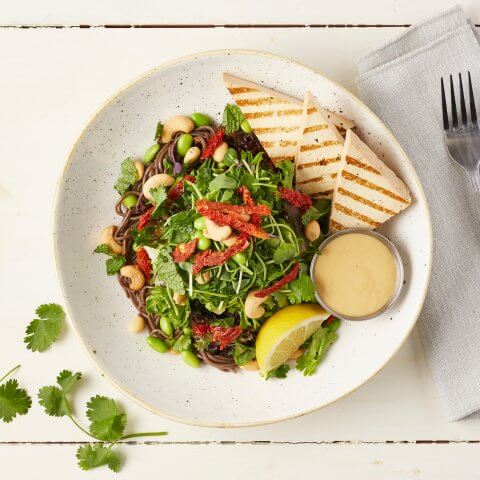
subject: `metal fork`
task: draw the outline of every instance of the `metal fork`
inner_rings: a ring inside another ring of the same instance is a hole
[[[459,73],[459,89],[461,120],[461,126],[459,123],[455,93],[452,75],[450,75],[450,100],[451,98],[450,119],[448,112],[443,78],[441,78],[441,88],[443,120],[444,131],[447,148],[452,159],[468,174],[475,197],[474,207],[477,215],[478,221],[480,222],[480,130],[478,123],[470,71],[468,73],[469,106],[470,116],[467,115],[467,111],[463,86],[461,73]]]

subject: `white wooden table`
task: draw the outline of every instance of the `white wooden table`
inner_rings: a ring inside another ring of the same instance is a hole
[[[447,424],[416,331],[386,368],[356,392],[333,405],[302,418],[275,425],[242,429],[204,429],[173,423],[148,412],[122,396],[98,373],[70,328],[48,353],[34,355],[21,344],[26,326],[40,302],[62,302],[54,270],[51,245],[51,215],[54,187],[68,150],[89,116],[104,99],[133,77],[164,61],[200,50],[237,47],[265,50],[288,56],[316,68],[354,91],[355,59],[403,31],[408,25],[451,5],[450,0],[375,0],[334,2],[303,0],[298,2],[243,0],[239,2],[185,0],[171,4],[161,1],[84,0],[76,3],[60,0],[3,0],[0,4],[0,206],[2,225],[0,229],[0,296],[2,332],[0,336],[0,372],[18,363],[23,365],[17,376],[35,399],[30,413],[7,425],[0,422],[0,478],[24,479],[105,478],[161,478],[221,478],[288,479],[302,475],[330,478],[387,479],[424,479],[479,478],[480,420],[475,418]],[[65,419],[46,417],[35,398],[40,385],[51,384],[61,368],[84,371],[86,378],[76,397],[83,404],[92,394],[100,393],[119,399],[128,413],[130,426],[138,430],[166,430],[171,433],[158,441],[134,442],[120,447],[126,461],[120,475],[104,469],[86,473],[77,468],[74,453],[79,444],[88,440]],[[463,1],[468,14],[480,25],[480,1]]]

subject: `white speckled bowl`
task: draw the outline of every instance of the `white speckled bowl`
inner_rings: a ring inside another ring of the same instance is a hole
[[[165,64],[144,75],[117,93],[103,105],[90,121],[74,146],[59,182],[54,221],[54,240],[59,278],[72,323],[81,340],[102,372],[122,391],[146,408],[172,419],[197,425],[214,426],[243,426],[270,423],[298,416],[322,407],[350,393],[377,373],[400,347],[411,331],[421,310],[429,281],[432,245],[431,228],[427,204],[419,181],[408,159],[389,131],[374,114],[349,92],[315,71],[290,60],[264,53],[247,51],[219,51],[199,54]],[[413,205],[380,230],[399,248],[405,265],[405,285],[400,298],[387,314],[365,322],[342,322],[339,339],[313,377],[306,377],[293,370],[285,380],[264,381],[257,373],[243,372],[229,374],[207,367],[193,369],[185,365],[178,356],[158,354],[146,346],[144,335],[131,335],[126,328],[135,311],[115,280],[104,275],[104,258],[91,253],[98,242],[98,233],[103,226],[118,222],[113,209],[117,196],[113,188],[122,160],[129,155],[141,155],[150,144],[157,120],[201,110],[219,121],[225,103],[232,101],[221,80],[223,70],[300,98],[306,90],[311,90],[325,107],[341,112],[355,121],[360,135],[408,185],[412,193]]]

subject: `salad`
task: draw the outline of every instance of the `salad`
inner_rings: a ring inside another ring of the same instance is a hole
[[[328,228],[329,200],[312,198],[295,190],[294,163],[288,160],[272,163],[237,105],[226,105],[221,126],[215,126],[208,116],[197,112],[189,116],[177,116],[157,125],[153,144],[146,152],[142,160],[127,158],[121,163],[121,173],[114,187],[120,196],[114,210],[121,218],[120,225],[107,227],[102,232],[101,244],[94,251],[108,255],[106,266],[108,275],[117,275],[118,281],[138,312],[129,328],[133,333],[148,329],[147,343],[156,351],[178,353],[193,368],[204,362],[225,371],[232,371],[240,367],[255,369],[255,342],[259,331],[266,320],[286,306],[315,302],[315,287],[308,273],[310,263]],[[296,354],[297,365],[308,364],[303,357],[309,354],[310,337]],[[323,324],[338,326],[338,320],[329,317]],[[275,376],[284,376],[285,369],[283,365],[279,372],[267,372]],[[313,372],[304,368],[305,375]]]

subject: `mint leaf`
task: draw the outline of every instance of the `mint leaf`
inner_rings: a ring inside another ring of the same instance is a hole
[[[118,408],[114,400],[106,397],[97,395],[91,398],[87,405],[87,416],[90,421],[89,431],[97,439],[105,441],[115,441],[121,438],[127,422],[126,414],[122,413]]]
[[[223,129],[226,134],[231,134],[239,130],[240,125],[245,118],[242,112],[238,106],[234,104],[226,104],[223,115],[222,124]]]
[[[267,380],[271,378],[286,378],[287,374],[290,369],[290,365],[284,364],[269,372],[268,373],[265,378]]]
[[[254,359],[256,355],[255,348],[253,347],[249,347],[240,343],[236,343],[233,353],[233,358],[235,362],[239,367],[245,365]]]
[[[292,304],[308,303],[316,301],[315,296],[315,286],[312,280],[308,274],[301,273],[298,278],[289,284],[288,287],[291,291],[288,295],[288,301]]]
[[[155,272],[157,280],[164,282],[165,286],[177,293],[184,294],[185,292],[184,283],[182,277],[178,272],[175,264],[172,259],[170,254],[165,250],[160,250],[155,265]]]
[[[138,174],[136,169],[132,158],[127,158],[122,162],[121,167],[121,174],[116,183],[114,187],[122,197],[138,179]]]
[[[62,329],[65,316],[65,314],[61,306],[57,304],[45,304],[37,308],[36,313],[40,318],[33,320],[27,327],[24,342],[29,350],[42,352],[48,349],[58,338]]]
[[[17,379],[11,379],[0,386],[0,419],[6,423],[10,422],[18,415],[25,415],[31,407],[31,399],[28,395],[25,389],[20,388]]]
[[[119,454],[110,447],[106,447],[102,444],[87,444],[89,445],[84,445],[78,448],[76,455],[79,467],[84,470],[88,470],[106,465],[114,472],[119,472],[121,467],[121,460]]]
[[[164,212],[164,208],[167,198],[168,198],[165,186],[160,186],[150,190],[152,197],[152,203],[154,204],[155,208],[152,214],[152,219],[158,219]]]
[[[298,370],[302,371],[305,376],[309,376],[314,374],[318,366],[331,344],[337,340],[338,336],[335,331],[329,331],[328,328],[322,327],[314,333],[306,343],[308,346],[304,353],[297,359],[296,366]]]
[[[120,271],[121,268],[125,265],[126,261],[125,257],[120,255],[116,256],[114,256],[106,260],[106,267],[107,275],[111,276],[115,274]]]

